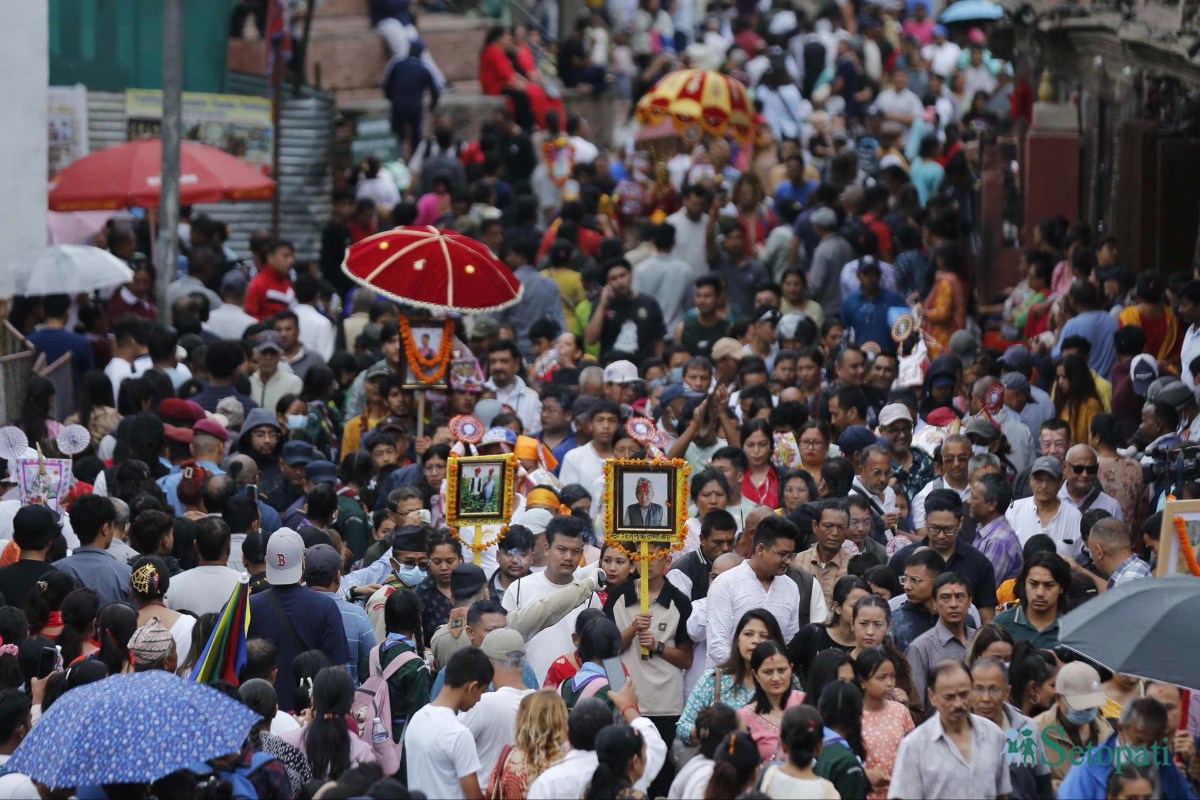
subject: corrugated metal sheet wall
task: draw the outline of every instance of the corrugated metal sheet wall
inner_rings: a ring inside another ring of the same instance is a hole
[[[293,242],[298,260],[315,260],[319,255],[321,227],[330,215],[331,172],[329,159],[335,110],[332,95],[309,90],[294,98],[285,90],[285,101],[281,111],[279,192],[281,199],[281,236]],[[88,92],[89,149],[93,151],[126,141],[125,94],[111,92]],[[264,202],[200,204],[194,210],[230,224],[233,231],[230,245],[245,255],[249,236],[256,229],[270,229],[272,204]],[[264,81],[251,79],[234,82],[231,75],[230,87],[249,89],[245,93],[263,95]]]

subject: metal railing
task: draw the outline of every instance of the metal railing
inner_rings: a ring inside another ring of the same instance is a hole
[[[0,328],[0,425],[5,425],[18,418],[35,362],[35,352],[33,347],[6,318]]]

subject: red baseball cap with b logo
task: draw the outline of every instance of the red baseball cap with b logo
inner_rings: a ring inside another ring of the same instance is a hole
[[[283,527],[270,534],[266,547],[266,578],[270,585],[291,585],[300,583],[302,577],[305,546],[302,538],[297,532],[289,528]]]

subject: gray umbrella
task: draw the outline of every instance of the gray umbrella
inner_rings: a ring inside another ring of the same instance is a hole
[[[1200,652],[1200,626],[1195,623],[1200,617],[1200,579],[1189,575],[1134,580],[1118,586],[1065,615],[1060,622],[1059,643],[1113,671],[1200,690],[1200,673],[1194,661]]]

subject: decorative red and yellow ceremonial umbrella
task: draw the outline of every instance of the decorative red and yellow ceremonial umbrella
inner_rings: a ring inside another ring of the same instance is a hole
[[[718,137],[730,136],[744,144],[750,143],[755,130],[753,105],[748,96],[746,87],[735,79],[713,70],[689,69],[669,73],[658,81],[650,91],[639,100],[636,110],[639,121],[644,125],[654,125],[667,118],[680,131],[693,127]]]

